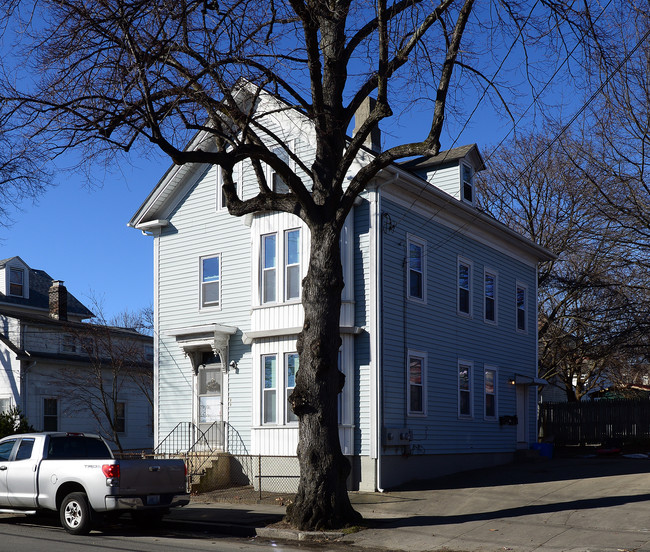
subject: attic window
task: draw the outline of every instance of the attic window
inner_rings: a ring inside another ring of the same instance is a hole
[[[10,268],[10,276],[9,291],[9,295],[13,296],[24,297],[24,270],[17,268]]]
[[[474,202],[474,192],[473,175],[473,171],[471,167],[463,163],[461,164],[462,186],[462,196],[463,200],[471,204],[475,203]]]

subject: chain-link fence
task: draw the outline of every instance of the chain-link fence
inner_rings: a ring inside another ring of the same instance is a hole
[[[285,505],[292,500],[297,490],[299,475],[298,458],[293,456],[239,455],[225,453],[217,453],[212,458],[203,474],[194,476],[190,484],[191,493],[196,501],[254,503],[265,502]]]

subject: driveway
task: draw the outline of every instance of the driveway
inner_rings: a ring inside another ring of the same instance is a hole
[[[584,457],[563,458],[522,463],[465,473],[417,484],[399,491],[383,493],[353,493],[354,506],[371,522],[371,529],[344,537],[344,542],[372,549],[420,551],[441,550],[489,551],[506,550],[523,551],[534,550],[607,551],[650,550],[650,458]]]

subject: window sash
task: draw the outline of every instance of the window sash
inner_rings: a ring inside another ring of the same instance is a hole
[[[408,245],[409,251],[409,257],[408,261],[409,271],[409,295],[411,298],[422,299],[424,298],[424,282],[423,247],[419,244],[410,241]]]
[[[300,271],[300,229],[285,231],[285,294],[286,300],[299,299],[301,290]]]
[[[43,431],[58,431],[58,400],[55,398],[43,398]]]
[[[201,263],[201,302],[202,306],[218,306],[220,303],[220,277],[221,269],[220,256],[202,258]]]
[[[17,296],[22,297],[24,294],[24,270],[15,268],[10,268],[10,277],[9,294],[13,296]]]
[[[286,395],[287,400],[286,403],[286,423],[295,423],[299,420],[298,416],[294,413],[288,400],[289,396],[295,387],[295,380],[299,367],[299,357],[298,353],[287,353],[285,357]]]
[[[490,369],[485,369],[485,417],[491,419],[496,418],[496,395],[497,387],[496,389],[497,381],[496,370]]]
[[[473,193],[474,189],[473,182],[473,174],[472,169],[467,165],[463,164],[461,165],[462,179],[462,189],[463,199],[469,203],[473,203]]]
[[[467,417],[472,415],[472,391],[471,387],[472,367],[470,363],[459,363],[458,368],[459,407],[459,415]]]
[[[484,296],[485,301],[484,304],[484,314],[485,320],[492,322],[496,322],[496,275],[486,272],[484,284],[485,289]]]
[[[408,412],[411,414],[424,414],[424,358],[413,356],[409,356],[408,375]]]
[[[262,424],[277,424],[277,355],[265,355],[262,357],[263,379],[262,408]]]
[[[276,252],[276,234],[269,234],[262,237],[262,303],[270,303],[276,301],[276,285],[277,287],[276,270],[277,257]]]
[[[458,266],[458,312],[465,314],[470,314],[471,310],[471,268],[469,264],[462,262],[460,262]]]
[[[516,293],[517,321],[517,329],[521,331],[526,331],[526,289],[517,285]]]
[[[122,402],[117,402],[115,406],[116,407],[115,418],[115,431],[118,433],[125,433],[126,427],[126,403]]]

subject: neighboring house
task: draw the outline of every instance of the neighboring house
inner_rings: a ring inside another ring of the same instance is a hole
[[[112,435],[106,432],[106,421],[98,422],[92,412],[97,412],[100,383],[104,385],[105,397],[112,397],[112,390],[117,390],[114,400],[107,403],[118,412],[116,418],[118,438],[123,449],[151,449],[153,443],[152,402],[153,339],[126,328],[115,328],[83,322],[94,315],[68,291],[61,281],[56,281],[43,271],[30,268],[19,256],[0,260],[0,409],[6,411],[17,406],[35,429],[99,433],[112,442]],[[96,376],[103,373],[103,381]]]
[[[341,241],[345,285],[342,296],[340,369],[346,374],[346,384],[339,400],[341,446],[354,465],[349,488],[370,490],[393,487],[404,482],[510,461],[517,449],[529,447],[537,438],[537,264],[553,255],[475,209],[474,174],[485,167],[477,146],[471,145],[444,152],[435,157],[388,166],[358,199],[343,229]],[[155,383],[155,441],[161,444],[183,421],[203,430],[224,425],[226,436],[215,444],[226,451],[263,455],[295,456],[298,439],[297,419],[286,403],[299,365],[295,342],[303,323],[300,283],[306,272],[310,235],[303,221],[289,214],[264,212],[240,218],[229,216],[222,199],[220,169],[216,166],[186,165],[171,167],[128,224],[154,237]],[[307,120],[272,97],[262,94],[257,108],[259,113],[274,112],[274,132],[308,162],[315,146]],[[250,198],[258,187],[251,166],[236,167],[240,192]],[[189,147],[210,147],[200,134]],[[365,163],[362,155],[353,171]]]

